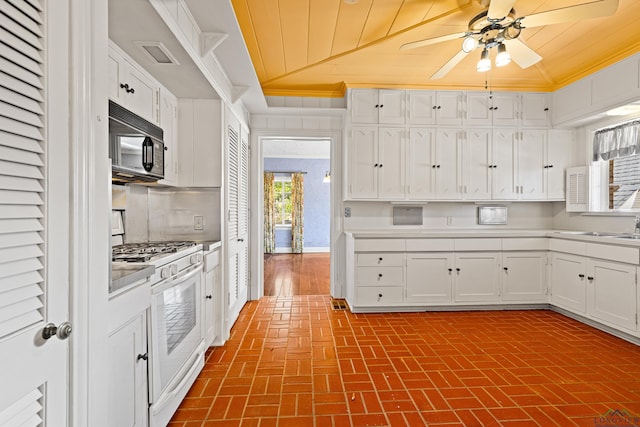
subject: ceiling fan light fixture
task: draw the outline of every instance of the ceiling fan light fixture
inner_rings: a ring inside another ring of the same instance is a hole
[[[498,45],[498,52],[495,59],[495,66],[500,67],[508,65],[511,61],[511,57],[510,55],[507,51],[505,45],[501,43],[501,44]]]
[[[489,57],[489,52],[486,48],[482,51],[481,55],[481,59],[478,61],[477,66],[477,72],[486,72],[490,70],[491,68],[491,61]]]
[[[475,38],[470,35],[464,38],[462,45],[462,50],[466,53],[468,53],[472,51],[478,46],[478,42]]]

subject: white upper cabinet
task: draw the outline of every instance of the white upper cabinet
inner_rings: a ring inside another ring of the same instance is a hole
[[[492,154],[492,162],[490,166],[492,177],[492,199],[499,200],[513,200],[518,198],[517,179],[517,131],[513,129],[493,129]]]
[[[390,124],[403,125],[405,122],[406,92],[402,90],[368,89],[358,89],[351,92],[351,119],[354,124]]]
[[[407,180],[409,184],[407,198],[413,200],[453,200],[462,198],[460,168],[461,151],[460,131],[456,129],[428,128],[411,128],[409,135],[409,146],[407,156]]]
[[[138,115],[151,122],[157,125],[159,124],[159,91],[160,85],[147,73],[114,44],[110,42],[109,51],[109,98]]]
[[[546,93],[522,93],[520,100],[520,112],[519,117],[521,121],[521,126],[525,128],[530,127],[540,127],[545,128],[548,126],[549,108],[549,95]]]
[[[416,90],[414,91],[408,91],[408,124],[413,125],[444,125],[453,126],[462,124],[462,105],[463,93],[454,91],[426,91]]]
[[[489,92],[469,92],[467,95],[465,124],[473,126],[487,126],[491,125],[508,126],[516,126],[519,124],[518,117],[518,109],[519,97],[517,93]]]
[[[522,200],[542,200],[547,197],[546,188],[547,174],[545,173],[549,166],[546,161],[547,157],[546,130],[529,130],[521,131],[520,137],[517,143],[517,190]]]
[[[176,186],[178,182],[178,146],[177,123],[177,98],[167,90],[162,88],[160,92],[160,126],[163,130],[163,137],[165,148],[164,158],[165,162],[164,167],[164,179],[159,182],[162,184]]]
[[[487,200],[491,199],[492,191],[492,154],[492,138],[490,129],[474,129],[466,132],[462,144],[462,188],[463,198],[467,200]]]
[[[353,127],[348,156],[349,161],[348,180],[348,198],[357,199],[369,199],[392,200],[405,199],[405,143],[404,138],[405,130],[401,128],[378,128],[374,126],[367,127]]]
[[[571,165],[573,141],[573,130],[549,129],[547,137],[547,149],[546,153],[547,159],[544,167],[546,176],[546,191],[548,200],[565,200],[565,170]]]

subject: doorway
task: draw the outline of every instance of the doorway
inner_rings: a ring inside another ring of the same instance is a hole
[[[262,146],[263,186],[263,268],[264,296],[330,295],[330,243],[331,193],[330,189],[331,141],[327,139],[264,139]]]

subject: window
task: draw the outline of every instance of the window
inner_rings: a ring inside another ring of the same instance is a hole
[[[291,178],[291,176],[281,176],[283,177],[276,176],[274,182],[274,190],[275,194],[274,199],[275,222],[276,226],[291,226],[292,218]]]
[[[632,209],[636,210],[640,209],[640,199],[637,195],[640,188],[640,155],[632,155],[628,156],[615,158],[608,161],[608,165],[609,169],[608,174],[609,179],[608,194],[608,207],[612,210],[628,210]]]

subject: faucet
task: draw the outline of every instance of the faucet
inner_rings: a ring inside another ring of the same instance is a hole
[[[636,216],[635,219],[635,227],[634,234],[640,234],[640,216]]]

